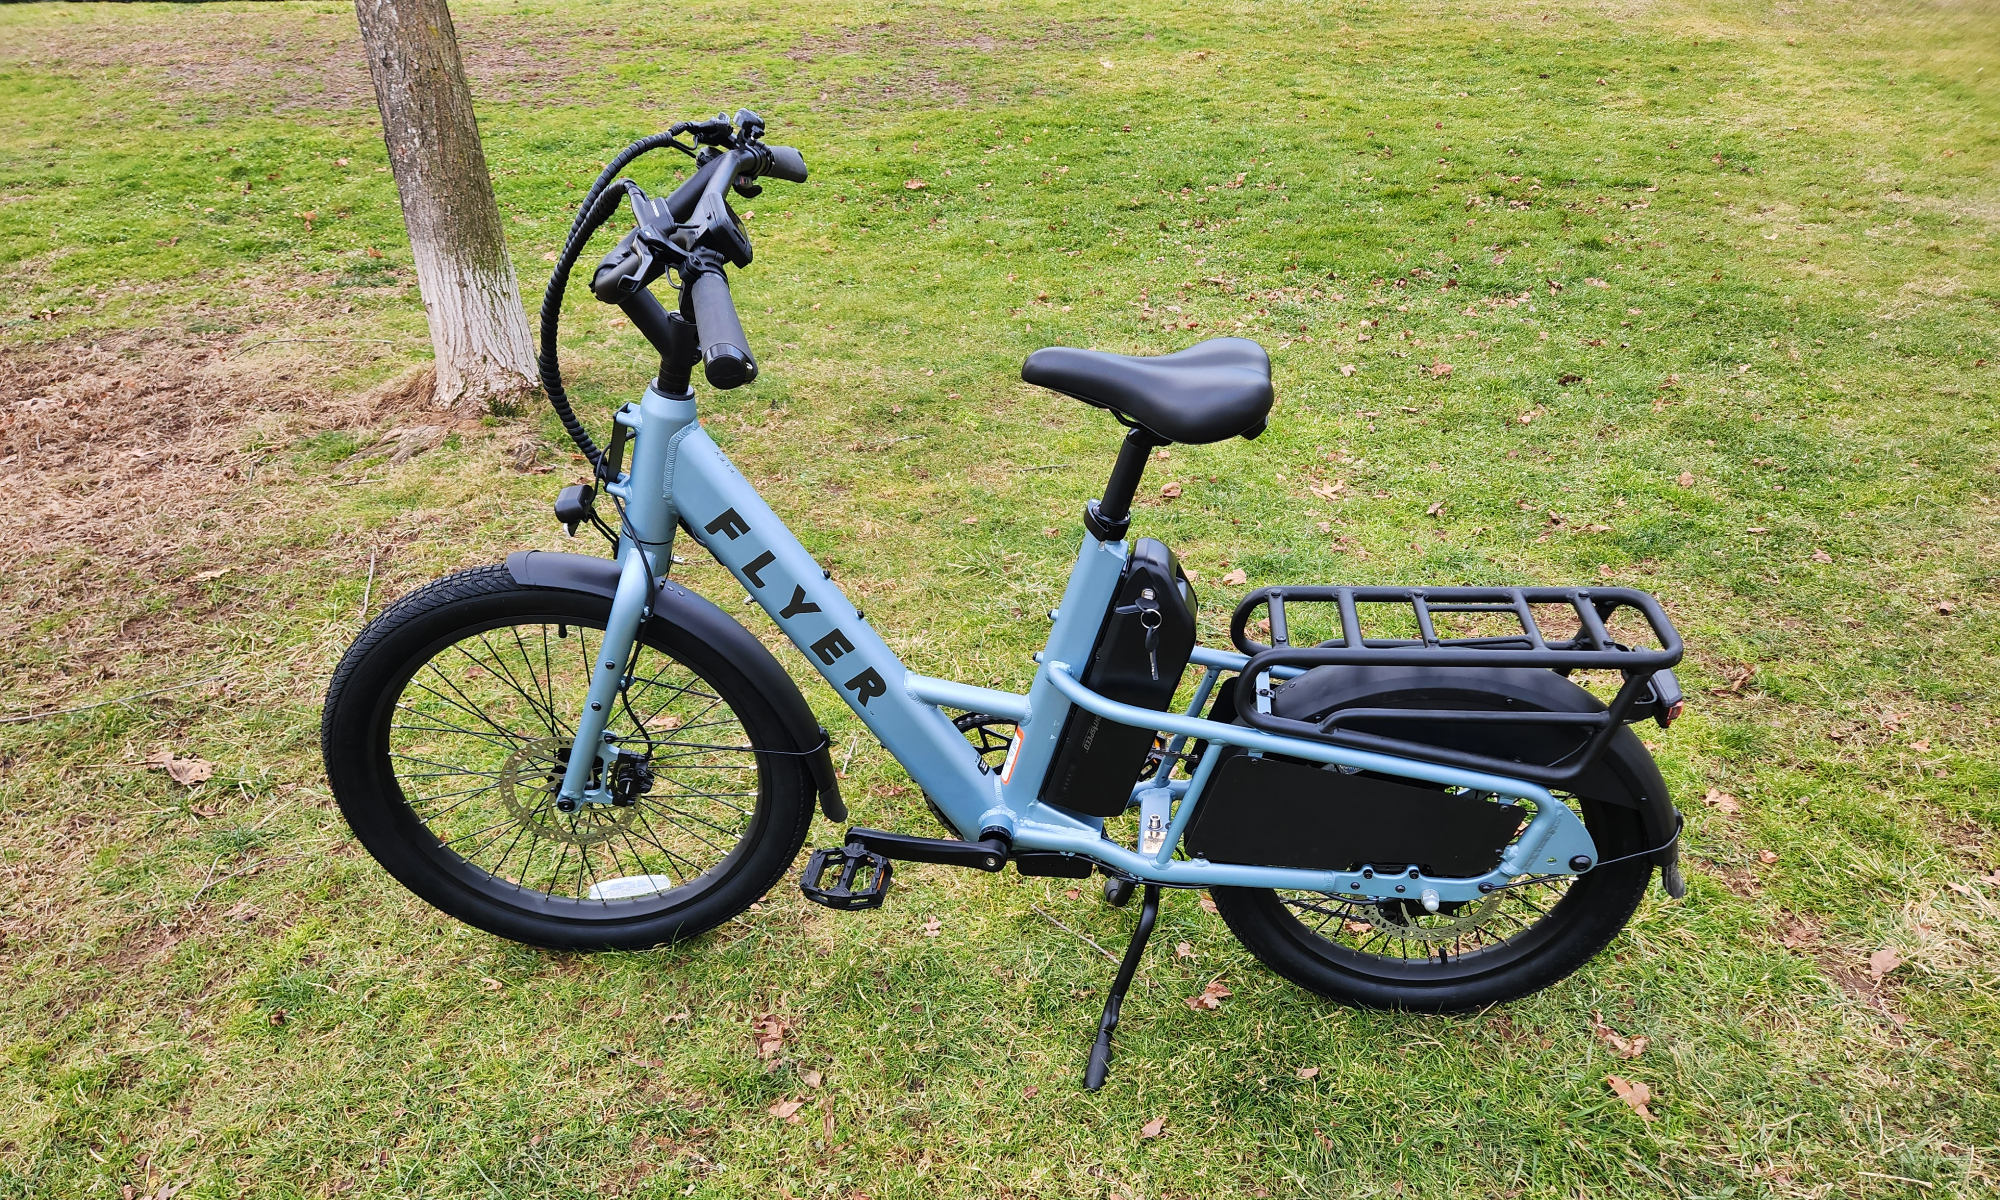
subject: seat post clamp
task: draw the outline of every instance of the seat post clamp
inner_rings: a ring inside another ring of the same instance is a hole
[[[1100,542],[1111,543],[1123,540],[1131,524],[1130,512],[1123,518],[1114,521],[1102,516],[1098,499],[1087,502],[1084,518],[1084,523],[1089,533]]]

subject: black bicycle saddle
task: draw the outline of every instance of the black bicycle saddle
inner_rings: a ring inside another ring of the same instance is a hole
[[[1110,411],[1168,443],[1208,444],[1236,436],[1255,439],[1265,428],[1273,397],[1268,355],[1256,341],[1227,336],[1204,341],[1184,350],[1161,356],[1137,357],[1066,347],[1050,347],[1035,351],[1024,362],[1021,379]]]

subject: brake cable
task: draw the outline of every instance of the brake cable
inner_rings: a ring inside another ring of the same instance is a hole
[[[540,332],[537,364],[544,391],[568,436],[592,465],[593,475],[601,477],[604,454],[572,409],[562,380],[557,351],[560,312],[572,269],[591,236],[609,219],[616,208],[599,213],[598,208],[606,189],[631,162],[654,150],[670,146],[694,158],[700,154],[696,148],[678,140],[678,135],[692,126],[682,122],[666,131],[636,140],[609,161],[584,196],[547,285],[539,312]]]

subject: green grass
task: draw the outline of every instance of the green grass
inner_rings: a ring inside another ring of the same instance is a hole
[[[912,868],[881,913],[833,915],[780,886],[758,910],[687,947],[585,959],[537,953],[456,926],[403,893],[348,838],[317,768],[317,699],[361,611],[442,571],[561,541],[545,503],[574,470],[553,420],[477,423],[354,399],[428,354],[423,317],[346,6],[14,6],[0,17],[0,335],[10,364],[74,362],[142,382],[176,362],[232,388],[208,425],[145,427],[171,464],[132,458],[109,421],[129,392],[60,392],[95,441],[36,442],[35,386],[0,378],[2,716],[165,692],[0,732],[0,1195],[361,1196],[1984,1196],[1996,1190],[2000,1097],[1996,760],[2000,486],[1994,403],[2000,20],[1989,5],[1173,5],[645,4],[455,4],[514,257],[532,297],[580,188],[625,141],[683,117],[748,104],[810,160],[814,182],[749,202],[758,262],[735,286],[765,377],[705,403],[710,429],[917,671],[1020,687],[1117,432],[1106,416],[1018,383],[1019,359],[1047,343],[1157,352],[1239,329],[1272,349],[1281,401],[1263,439],[1174,450],[1152,469],[1137,523],[1201,575],[1205,639],[1220,642],[1239,566],[1250,582],[1621,582],[1661,594],[1688,639],[1689,716],[1652,740],[1687,821],[1688,898],[1650,898],[1613,950],[1565,983],[1505,1008],[1449,1019],[1339,1010],[1274,979],[1188,897],[1173,897],[1121,1026],[1111,1087],[1087,1097],[1077,1083],[1110,965],[1049,917],[1114,948],[1134,919],[1060,883]],[[857,821],[925,832],[922,797],[787,650],[844,753]],[[640,342],[577,289],[568,314],[569,368],[597,421],[646,377]],[[448,421],[457,437],[400,465],[372,446],[385,424]],[[194,790],[139,765],[159,745],[217,765]],[[1658,1121],[1644,1124],[1604,1084],[1609,1073],[1648,1083]],[[1592,1011],[1651,1047],[1620,1062],[1590,1032]],[[750,1037],[760,1013],[792,1023],[773,1071]],[[740,608],[720,569],[692,563],[686,581]],[[1213,1014],[1181,1003],[1219,977],[1234,994]],[[558,474],[519,474],[508,463],[524,438]],[[1878,983],[1867,956],[1888,946],[1904,961]],[[765,1109],[810,1094],[796,1126]]]

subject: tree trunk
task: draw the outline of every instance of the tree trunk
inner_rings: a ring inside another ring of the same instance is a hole
[[[436,358],[436,399],[441,408],[469,400],[491,409],[508,409],[537,384],[531,334],[508,252],[446,0],[355,0],[391,166],[397,184]]]

